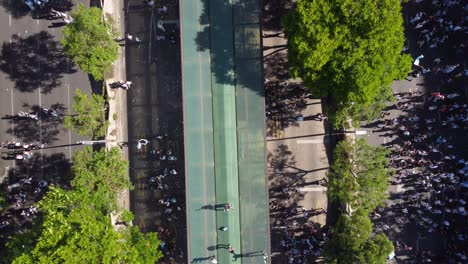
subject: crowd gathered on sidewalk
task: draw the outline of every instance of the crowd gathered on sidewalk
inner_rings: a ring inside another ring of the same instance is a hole
[[[283,263],[311,263],[321,257],[322,247],[329,235],[328,228],[322,226],[313,220],[313,216],[317,216],[328,213],[324,208],[308,208],[301,206],[297,203],[303,195],[297,186],[286,186],[283,182],[281,185],[269,187],[274,190],[270,197],[270,221],[272,232],[272,250],[273,254],[280,253]],[[276,132],[290,126],[294,126],[299,122],[306,120],[312,120],[321,122],[325,120],[326,116],[321,113],[308,117],[302,116],[301,112],[307,107],[308,103],[307,99],[310,98],[310,93],[300,84],[267,80],[266,87],[266,113],[268,133],[269,136],[274,136]],[[288,166],[287,150],[277,153],[278,157],[272,157],[268,159],[271,167],[281,170],[282,169],[277,167]],[[319,186],[325,184],[324,179],[310,183]],[[292,173],[297,177],[301,176],[296,173]]]

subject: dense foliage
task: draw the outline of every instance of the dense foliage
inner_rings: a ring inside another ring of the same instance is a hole
[[[379,114],[384,101],[388,99],[391,92],[389,85],[393,80],[404,78],[410,70],[411,58],[401,53],[404,45],[404,32],[400,0],[334,0],[322,1],[298,0],[296,8],[287,15],[283,21],[288,42],[288,50],[291,75],[302,78],[306,86],[315,94],[323,97],[330,96],[335,105],[331,116],[336,126],[340,126],[349,117],[354,120],[372,118]]]
[[[87,147],[82,151],[76,153],[73,157],[73,163],[72,172],[75,176],[71,183],[73,188],[78,191],[85,193],[93,193],[94,206],[103,210],[111,211],[115,209],[115,201],[117,197],[117,193],[121,190],[133,188],[129,178],[126,174],[128,167],[127,162],[122,160],[121,153],[118,148],[113,148],[108,151],[97,151],[93,152],[91,148]]]
[[[63,37],[61,41],[65,51],[82,70],[92,75],[97,80],[102,80],[105,72],[109,69],[113,62],[117,59],[119,46],[114,40],[110,26],[106,24],[102,14],[102,10],[95,7],[87,8],[80,4],[77,10],[71,13],[74,22],[67,25],[63,31]]]
[[[372,234],[373,226],[368,216],[377,207],[382,205],[387,196],[388,180],[393,171],[388,168],[387,150],[381,147],[373,147],[368,145],[363,138],[353,140],[344,140],[337,144],[334,154],[334,161],[328,176],[328,196],[331,201],[336,201],[347,206],[349,210],[341,214],[337,223],[332,229],[331,239],[325,242],[324,255],[329,263],[385,263],[387,257],[393,250],[393,245],[384,234]]]
[[[109,122],[106,118],[106,100],[104,96],[94,93],[90,96],[78,89],[75,92],[74,100],[72,107],[75,114],[64,118],[64,126],[69,129],[76,130],[78,134],[83,135],[92,136],[93,138],[97,138],[105,136]]]
[[[348,141],[342,141],[336,145],[334,156],[334,162],[328,175],[328,191],[330,199],[344,203],[349,205],[353,208],[359,208],[369,212],[373,210],[378,206],[381,206],[387,197],[386,192],[389,185],[388,180],[393,172],[389,169],[387,156],[389,151],[382,147],[374,147],[367,145],[364,139],[359,139],[354,142]]]
[[[372,234],[372,224],[365,211],[359,209],[351,216],[344,214],[341,215],[337,223],[332,230],[331,234],[332,238],[325,243],[324,250],[324,254],[327,258],[327,263],[353,264],[358,263],[365,263],[374,264],[385,263],[388,256],[394,249],[390,240],[383,234]]]
[[[23,264],[34,263],[154,263],[163,255],[158,249],[160,242],[155,233],[142,234],[137,227],[131,225],[131,214],[127,211],[122,213],[127,216],[123,219],[129,227],[117,231],[111,224],[110,214],[115,211],[116,193],[132,186],[126,176],[127,164],[121,159],[121,155],[118,149],[112,149],[108,152],[104,149],[93,153],[89,147],[74,156],[72,189],[68,190],[52,187],[43,199],[38,203],[43,215],[39,227],[28,233],[15,236],[7,245],[11,250],[9,257],[13,258],[13,263]]]

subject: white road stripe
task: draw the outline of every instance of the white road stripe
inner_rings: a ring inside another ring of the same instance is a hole
[[[309,187],[303,187],[298,189],[300,193],[301,192],[309,192],[326,191],[327,189],[327,188],[323,186],[313,186]]]
[[[300,139],[302,140],[297,140],[297,144],[323,144],[324,142],[324,140],[322,139]]]
[[[11,115],[13,116],[15,115],[14,110],[14,90],[13,92],[14,88],[12,86],[10,90],[11,104]],[[12,122],[11,123],[12,135],[14,139],[15,136],[15,131],[14,127],[15,123],[14,121]]]
[[[38,90],[39,96],[38,94],[39,100],[39,111],[41,111],[42,111],[42,88],[39,88]],[[42,130],[42,120],[43,119],[39,118],[39,129],[40,143],[43,143]],[[40,152],[41,173],[41,178],[43,178],[43,150],[41,147]],[[39,112],[38,114],[40,117],[41,113]]]
[[[70,98],[70,85],[68,82],[67,87],[67,97],[68,111],[68,115],[71,115],[71,111]],[[71,147],[72,141],[71,134],[71,130],[68,129],[68,133],[69,141],[70,146],[68,147],[69,149],[69,156],[71,159],[72,155]]]
[[[1,176],[2,180],[3,183],[3,179],[4,180],[8,177],[9,169],[10,171],[10,166],[5,166],[4,169],[5,167],[5,171],[4,175]]]
[[[13,26],[12,25],[12,18],[11,20],[12,17],[10,13],[9,18],[9,27]]]

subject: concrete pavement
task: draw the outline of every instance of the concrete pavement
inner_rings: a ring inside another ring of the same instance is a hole
[[[111,71],[105,77],[106,92],[109,97],[109,126],[106,135],[106,140],[110,140],[106,144],[106,148],[121,147],[122,152],[122,157],[124,160],[128,160],[128,149],[121,146],[123,146],[128,143],[127,103],[127,91],[123,89],[111,89],[109,84],[122,80],[126,81],[125,52],[125,45],[119,49],[119,54],[118,58],[114,63]],[[104,1],[104,4],[102,8],[104,16],[107,18],[112,18],[113,24],[113,28],[119,36],[125,36],[125,18],[123,1]],[[123,190],[119,195],[117,203],[119,208],[129,210],[130,208],[130,194],[129,190]],[[118,220],[115,214],[112,217],[114,223]],[[121,225],[117,225],[118,227],[122,227]]]
[[[178,263],[184,262],[187,257],[186,252],[185,198],[183,129],[182,116],[182,100],[179,35],[178,30],[178,9],[177,2],[165,2],[169,12],[162,14],[158,14],[156,7],[150,8],[144,5],[142,0],[125,0],[124,4],[125,8],[125,31],[142,40],[140,44],[126,42],[125,53],[126,79],[134,83],[127,93],[128,143],[128,154],[130,165],[130,176],[135,188],[130,194],[130,207],[135,216],[134,223],[144,232],[157,231],[160,239],[166,243],[165,259],[175,258]],[[174,168],[178,175],[167,175],[161,184],[149,180],[161,175]],[[158,158],[158,152],[167,153],[170,151],[178,160],[162,160]],[[143,138],[149,140],[149,144],[138,150],[137,145],[138,140]],[[157,23],[161,19],[166,31],[157,28]],[[168,200],[177,201],[166,206],[162,202]],[[173,35],[176,41],[169,41]]]
[[[286,114],[272,114],[267,119],[267,174],[269,182],[270,203],[278,202],[288,210],[294,210],[303,207],[309,212],[306,222],[302,221],[297,217],[283,221],[281,214],[271,209],[270,215],[271,219],[272,263],[283,263],[287,261],[278,242],[285,237],[283,230],[292,230],[307,223],[314,223],[323,226],[326,222],[326,213],[320,213],[320,209],[328,209],[326,187],[319,185],[320,181],[325,178],[329,167],[327,148],[332,140],[326,132],[327,122],[314,119],[317,114],[323,113],[321,100],[312,98],[307,91],[302,96],[304,106],[290,111]],[[281,46],[286,44],[284,36],[280,30],[267,27],[263,32],[264,60],[265,74],[267,89],[277,89],[277,91],[267,91],[267,94],[274,94],[281,98],[282,90],[286,90],[291,86],[293,91],[301,89],[300,80],[293,80],[288,77],[287,60],[287,51]],[[267,104],[272,103],[276,104],[281,102],[277,100],[269,100],[267,96]],[[297,116],[302,116],[304,121],[295,121]],[[282,103],[286,104],[291,101],[286,100]],[[267,47],[276,47],[271,50]]]

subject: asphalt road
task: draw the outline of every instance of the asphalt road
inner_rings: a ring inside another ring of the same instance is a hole
[[[135,188],[131,193],[130,207],[135,216],[134,222],[143,232],[158,231],[160,239],[166,243],[166,247],[164,251],[166,260],[172,257],[179,263],[185,262],[187,256],[186,251],[185,192],[184,166],[182,98],[180,54],[180,45],[178,25],[178,7],[175,1],[162,1],[169,11],[164,14],[158,14],[156,8],[149,8],[137,0],[125,1],[126,13],[126,32],[143,41],[139,45],[134,42],[126,42],[126,59],[127,79],[133,82],[131,89],[127,92],[130,175]],[[161,185],[150,182],[150,178],[161,175],[165,169],[170,170],[174,168],[178,175],[167,175],[162,181]],[[177,161],[161,160],[150,151],[172,152]],[[150,143],[137,150],[137,143],[139,139],[147,139]],[[175,198],[169,205],[162,205],[160,201]],[[163,23],[164,31],[156,27],[159,20]],[[175,42],[171,43],[171,36],[175,37]],[[167,188],[157,189],[166,184]],[[165,137],[158,139],[157,135]]]
[[[81,71],[65,56],[59,43],[61,36],[62,27],[57,27],[58,20],[37,19],[33,18],[33,14],[23,5],[17,4],[22,1],[2,1],[0,5],[0,42],[2,42],[0,57],[0,117],[0,140],[18,141],[25,143],[43,142],[47,144],[45,149],[36,151],[30,161],[22,161],[0,160],[0,182],[6,179],[8,175],[19,178],[32,176],[36,179],[60,180],[68,171],[68,162],[74,151],[78,150],[81,146],[69,146],[84,138],[63,128],[62,118],[41,118],[37,121],[31,120],[24,120],[4,119],[9,115],[15,115],[20,111],[38,111],[39,107],[46,108],[57,107],[61,115],[71,114],[70,105],[77,87],[88,94],[92,91],[88,75]],[[57,10],[61,7],[69,6],[67,1],[55,1]],[[90,1],[80,1],[85,5]],[[2,153],[8,152],[3,148]],[[10,178],[11,183],[15,178]]]
[[[400,225],[396,223],[396,216],[400,213],[392,209],[394,205],[398,204],[402,201],[401,196],[405,191],[404,184],[391,185],[389,192],[390,197],[386,202],[386,209],[382,215],[382,219],[390,228],[388,235],[393,242],[397,241],[404,242],[412,247],[417,251],[421,251],[421,249],[428,249],[438,257],[444,256],[446,253],[448,236],[438,231],[431,233],[419,233],[418,228],[413,222],[406,225]],[[427,94],[437,91],[440,89],[447,89],[431,74],[427,74],[409,81],[405,80],[393,82],[392,87],[394,93],[411,92],[423,92]],[[370,125],[365,128],[376,132],[367,135],[367,142],[372,145],[379,146],[397,145],[401,143],[401,136],[391,130],[383,130],[374,125]],[[408,45],[414,59],[423,53],[428,64],[434,57],[451,58],[455,52],[448,50],[429,49],[421,50],[417,48],[416,40],[416,36],[413,31],[407,28],[406,36]],[[450,137],[456,148],[452,152],[460,157],[465,157],[467,148],[466,135],[463,130],[459,131],[449,130],[438,130],[439,135]],[[413,106],[409,111],[404,111],[392,108],[386,112],[390,114],[384,119],[389,119],[414,116],[422,118],[428,117],[432,118],[437,117],[423,109],[419,108],[421,103],[416,103],[417,109]],[[403,12],[407,27],[409,18],[421,10],[413,10],[406,8]],[[402,261],[398,263],[406,263],[410,261],[414,261],[411,256],[398,256]],[[428,196],[430,195],[427,191],[424,195]]]

